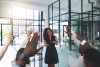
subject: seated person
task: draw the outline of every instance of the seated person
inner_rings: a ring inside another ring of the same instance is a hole
[[[93,48],[88,49],[84,50],[84,58],[83,56],[84,60],[85,67],[100,67],[100,52],[97,50]]]

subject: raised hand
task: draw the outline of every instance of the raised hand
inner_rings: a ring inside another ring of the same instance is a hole
[[[37,47],[39,36],[38,32],[35,32],[30,42],[30,38],[29,40],[24,51],[24,55],[28,57],[34,56],[36,54],[37,50],[36,47],[37,49]]]
[[[66,30],[65,33],[69,34],[71,36],[72,35],[70,27],[69,28],[66,24],[65,28],[66,26]]]
[[[7,44],[8,46],[11,42],[12,41],[14,40],[15,36],[13,34],[9,34],[7,40]]]
[[[33,36],[30,41],[30,38],[27,44],[25,50],[24,48],[24,53],[23,53],[27,58],[28,56],[28,58],[33,56],[41,49],[46,46],[46,44],[41,46],[38,48],[37,49],[38,40],[40,36],[38,32],[34,32]],[[23,62],[26,62],[22,60],[23,61],[19,60],[15,63],[20,66],[24,64]]]
[[[34,56],[37,52],[45,46],[47,45],[43,45],[38,48],[37,49],[38,40],[40,36],[38,32],[35,32],[30,42],[30,38],[29,40],[24,51],[24,55],[28,57]]]

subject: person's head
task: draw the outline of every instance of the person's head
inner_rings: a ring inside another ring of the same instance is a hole
[[[100,67],[100,52],[97,50],[93,48],[89,48],[89,49],[84,50],[84,54],[83,59],[84,59],[84,63],[86,66],[87,67]]]
[[[16,55],[16,59],[15,60],[17,61],[20,54],[23,54],[25,48],[20,48],[22,49],[19,49]],[[28,58],[27,61],[24,62],[22,61],[24,64],[20,67],[25,67],[27,63],[28,65],[30,62],[30,60]],[[20,61],[21,61],[21,60],[20,59]]]
[[[54,35],[52,30],[50,28],[46,28],[43,33],[44,40],[47,40],[49,37]]]
[[[87,42],[83,45],[80,44],[79,47],[79,52],[83,57],[84,50],[87,49],[92,48],[90,44]]]

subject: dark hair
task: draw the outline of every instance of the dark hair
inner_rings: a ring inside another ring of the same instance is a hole
[[[93,63],[94,65],[94,67],[98,67],[100,64],[100,52],[97,50],[93,48],[88,48],[90,49],[85,49],[84,52],[84,58],[89,61]]]
[[[25,48],[20,48],[17,53],[16,56],[16,60],[15,58],[16,62],[18,60],[18,56],[21,54],[23,54]],[[30,62],[30,60],[28,58],[25,62],[27,63],[25,64],[29,64]]]
[[[52,32],[52,36],[54,36],[53,32],[50,28],[46,28],[43,33],[43,37],[46,42],[49,38],[47,31],[50,30]]]

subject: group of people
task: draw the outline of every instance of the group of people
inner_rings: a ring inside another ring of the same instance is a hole
[[[41,45],[41,46],[37,48],[37,46],[40,35],[38,32],[35,32],[33,33],[32,29],[29,30],[27,36],[22,44],[16,55],[16,64],[12,66],[15,67],[25,67],[27,63],[28,65],[30,62],[29,58],[33,56],[40,50],[46,46],[45,59],[45,63],[48,64],[48,67],[55,67],[55,63],[56,65],[59,61],[58,55],[55,45],[58,45],[58,40],[56,36],[55,36],[53,32],[50,28],[46,28],[43,33],[43,35],[44,45]],[[71,33],[70,27],[66,26],[66,34],[70,35],[75,41],[79,47],[79,52],[81,55],[77,61],[76,60],[75,64],[74,64],[69,67],[100,67],[100,52],[97,50],[93,48],[92,47],[90,43],[89,43],[84,39],[83,38],[83,37],[77,34],[76,35]],[[9,45],[14,38],[14,35],[10,34],[9,34],[6,45],[5,44],[3,48],[0,52],[0,60],[1,60],[7,49]],[[65,61],[64,63],[66,63]],[[34,36],[31,36],[32,35]]]

